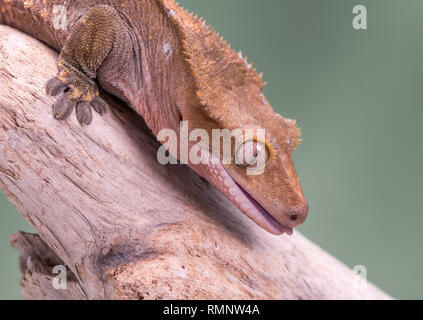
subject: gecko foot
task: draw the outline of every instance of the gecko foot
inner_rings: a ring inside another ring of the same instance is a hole
[[[61,120],[67,119],[76,108],[76,118],[81,125],[89,125],[92,121],[93,117],[92,110],[93,109],[101,115],[105,113],[107,109],[107,104],[103,99],[99,97],[99,91],[97,85],[89,78],[74,70],[71,72],[63,70],[59,75],[49,80],[46,85],[47,94],[59,97],[53,106],[53,114],[56,119]]]

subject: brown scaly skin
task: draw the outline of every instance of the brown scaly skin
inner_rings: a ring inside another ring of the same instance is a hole
[[[156,136],[161,129],[170,128],[178,132],[180,120],[188,120],[190,130],[200,128],[208,130],[210,138],[212,129],[240,129],[262,128],[266,130],[265,144],[269,158],[263,174],[256,176],[246,175],[246,168],[235,164],[189,165],[198,173],[214,185],[242,211],[262,227],[275,234],[289,233],[306,219],[308,205],[303,195],[291,155],[299,140],[299,133],[294,122],[275,113],[262,93],[263,84],[261,78],[246,60],[236,53],[212,30],[204,22],[180,7],[172,0],[0,0],[0,22],[16,27],[59,50],[58,75],[47,83],[47,93],[58,97],[53,109],[55,118],[66,119],[75,108],[77,119],[82,124],[89,125],[92,119],[92,109],[100,113],[105,112],[106,104],[99,96],[98,86],[131,104],[143,118]],[[67,22],[65,29],[54,27],[57,16],[57,5],[65,6]],[[211,158],[221,156],[208,150],[205,157]]]

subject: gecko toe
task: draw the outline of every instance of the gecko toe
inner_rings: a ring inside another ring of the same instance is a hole
[[[107,104],[102,98],[98,97],[96,97],[92,102],[91,100],[91,105],[95,111],[102,115],[105,113],[106,113],[107,108]]]
[[[75,101],[70,100],[67,95],[65,95],[59,99],[54,103],[53,108],[53,114],[55,119],[62,120],[66,119],[69,117],[73,110],[75,105]]]
[[[46,87],[46,92],[48,95],[55,96],[59,95],[59,94],[64,92],[68,87],[67,85],[62,82],[56,77],[54,77],[47,82]]]
[[[81,102],[77,104],[76,109],[76,113],[77,119],[81,125],[89,125],[92,121],[93,117],[90,103],[86,102]]]

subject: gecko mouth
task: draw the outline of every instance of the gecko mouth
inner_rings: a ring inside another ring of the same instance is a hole
[[[225,170],[226,173],[233,184],[233,185],[229,187],[229,191],[226,195],[237,207],[251,219],[256,223],[269,232],[273,234],[280,235],[285,233],[292,236],[293,229],[285,226],[279,223],[260,203],[256,200],[240,185],[231,177],[229,173]]]
[[[203,163],[197,164],[189,163],[190,167],[201,176],[207,180],[212,184],[229,200],[240,210],[253,221],[258,225],[269,232],[276,235],[280,235],[285,233],[289,235],[293,234],[293,229],[283,225],[276,220],[269,212],[234,179],[224,167],[222,163],[210,152],[202,154],[205,158]]]
[[[287,233],[285,234],[292,235],[293,233],[293,228],[286,227],[281,224],[258,202],[243,188],[239,184],[235,182],[236,184],[239,188],[244,194],[247,198],[262,215],[265,220],[277,231],[277,234],[282,234]]]

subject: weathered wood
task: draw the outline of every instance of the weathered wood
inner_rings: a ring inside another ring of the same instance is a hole
[[[44,82],[56,73],[56,53],[37,41],[8,27],[0,26],[0,186],[10,201],[38,233],[40,237],[21,233],[12,237],[12,245],[21,252],[22,286],[23,297],[30,299],[56,298],[77,299],[167,299],[171,298],[182,299],[359,299],[363,298],[382,299],[389,297],[370,284],[365,288],[354,288],[354,274],[346,267],[296,232],[291,236],[274,237],[262,230],[249,220],[212,187],[188,168],[182,165],[160,166],[156,160],[157,143],[141,119],[127,107],[109,98],[112,109],[103,117],[95,115],[92,126],[81,128],[73,115],[68,121],[60,122],[51,117],[51,106],[55,99],[44,95]],[[55,290],[52,286],[54,264],[65,264],[69,269],[68,290]]]

